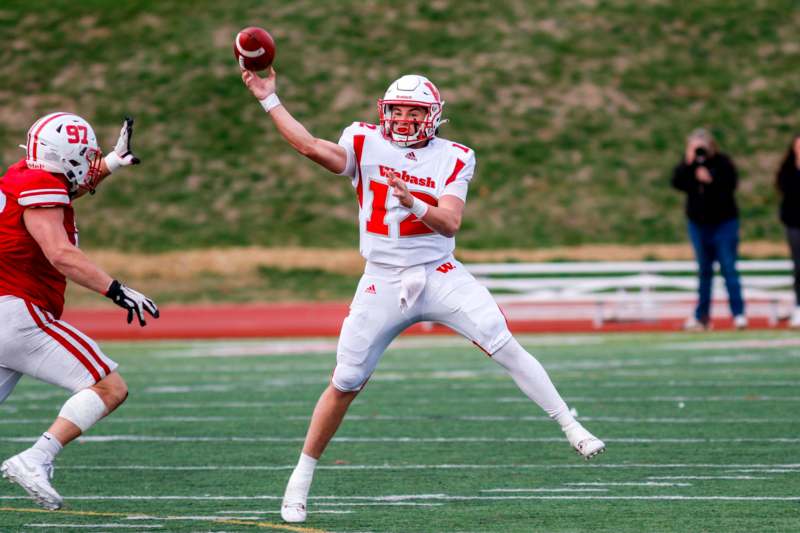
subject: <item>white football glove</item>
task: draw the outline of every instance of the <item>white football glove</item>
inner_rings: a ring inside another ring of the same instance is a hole
[[[133,126],[134,122],[133,118],[126,116],[121,129],[119,138],[113,151],[104,158],[107,167],[112,173],[120,167],[139,164],[141,160],[133,154],[131,147],[131,141],[133,134]]]
[[[105,296],[111,299],[117,305],[128,311],[127,321],[129,325],[132,321],[135,312],[141,327],[146,325],[145,316],[145,311],[155,318],[159,318],[159,311],[156,305],[151,299],[136,291],[122,284],[118,281],[114,280],[107,291]]]

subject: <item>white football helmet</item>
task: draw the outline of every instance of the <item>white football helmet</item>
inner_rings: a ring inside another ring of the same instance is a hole
[[[425,77],[420,75],[405,75],[392,83],[387,90],[383,98],[378,100],[378,104],[381,132],[386,139],[400,146],[409,146],[433,138],[442,121],[442,114],[444,103],[441,99],[439,91],[433,83]],[[418,124],[415,132],[409,135],[404,135],[394,132],[393,123],[398,121],[392,119],[391,112],[392,105],[408,105],[424,107],[429,111],[422,122]]]
[[[90,124],[78,115],[66,112],[57,112],[46,115],[35,122],[28,131],[26,150],[26,163],[29,168],[64,174],[69,182],[71,192],[77,192],[80,187],[93,192],[99,178],[102,155],[94,132]]]

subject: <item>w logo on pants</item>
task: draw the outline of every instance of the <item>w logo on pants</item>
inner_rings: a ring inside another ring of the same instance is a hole
[[[446,274],[450,271],[455,269],[456,267],[450,262],[446,262],[436,268],[436,270],[444,274]]]

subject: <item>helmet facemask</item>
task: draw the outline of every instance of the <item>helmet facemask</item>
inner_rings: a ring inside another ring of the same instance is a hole
[[[405,147],[425,141],[434,137],[436,133],[437,126],[436,115],[441,116],[441,104],[430,104],[412,103],[404,101],[391,101],[379,100],[379,114],[381,129],[384,136],[395,144]],[[398,105],[425,108],[425,116],[420,120],[394,118],[392,112],[393,107]],[[405,134],[396,131],[399,124],[404,124],[408,126],[409,132]]]
[[[93,195],[100,179],[101,173],[101,164],[103,157],[101,150],[97,148],[85,147],[77,159],[62,160],[65,175],[70,183],[70,192],[76,192],[81,189],[85,189]]]

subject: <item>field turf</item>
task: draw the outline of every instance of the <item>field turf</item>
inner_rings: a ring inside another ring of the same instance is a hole
[[[784,532],[800,530],[800,462],[793,453],[800,442],[800,336],[784,332],[697,334],[546,336],[521,339],[550,371],[554,381],[588,427],[607,441],[608,451],[588,464],[571,451],[557,427],[523,396],[498,366],[460,338],[403,338],[391,348],[320,463],[311,496],[309,522],[299,526],[283,525],[277,513],[284,484],[298,455],[309,414],[330,373],[334,361],[335,340],[104,344],[105,351],[119,362],[132,392],[125,406],[64,451],[57,461],[55,484],[67,501],[63,511],[40,513],[17,486],[0,484],[0,531],[249,531],[433,533],[520,532]],[[68,394],[26,377],[0,409],[0,455],[6,458],[30,443],[46,426]]]

